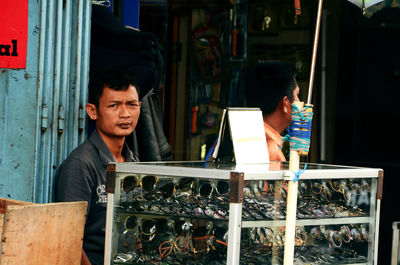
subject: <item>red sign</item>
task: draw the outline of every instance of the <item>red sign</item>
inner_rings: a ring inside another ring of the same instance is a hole
[[[26,66],[27,38],[28,22],[28,0],[1,0],[0,21],[0,68],[25,68]]]

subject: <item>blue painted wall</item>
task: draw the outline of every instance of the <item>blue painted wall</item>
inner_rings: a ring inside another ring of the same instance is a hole
[[[71,151],[78,145],[86,139],[86,114],[84,109],[87,99],[87,89],[89,69],[91,1],[37,0],[29,0],[28,37],[26,69],[0,69],[0,197],[42,203],[51,202],[53,197],[53,186],[56,169]],[[139,24],[139,0],[123,0],[122,5],[122,18],[123,24],[138,28]]]
[[[56,168],[65,158],[70,151],[86,138],[86,116],[83,110],[86,100],[89,66],[91,1],[66,1],[60,0],[46,1],[29,0],[27,60],[25,69],[0,69],[0,196],[24,201],[47,202],[52,200],[53,189],[52,185]]]
[[[35,1],[30,1],[29,5],[28,32],[28,40],[26,64],[26,69],[15,70],[5,69],[0,69],[0,196],[3,197],[29,201],[33,201],[34,185],[34,180],[35,161],[34,157],[35,151],[35,133],[37,124],[36,120],[37,98],[37,73],[38,57],[39,35],[40,31],[39,6]]]

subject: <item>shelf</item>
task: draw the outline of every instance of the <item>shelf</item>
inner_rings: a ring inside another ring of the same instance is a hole
[[[306,226],[319,225],[331,225],[350,224],[369,223],[370,221],[370,217],[350,217],[348,218],[336,218],[314,219],[301,219],[296,221],[296,225]],[[242,224],[242,228],[264,227],[271,226],[285,226],[285,220],[270,220],[266,221],[243,221]]]

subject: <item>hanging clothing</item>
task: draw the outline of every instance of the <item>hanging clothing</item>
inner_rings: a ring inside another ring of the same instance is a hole
[[[162,161],[171,160],[171,149],[167,139],[164,133],[160,115],[159,114],[158,96],[152,88],[149,93],[142,98],[141,112],[135,132],[132,136],[127,137],[126,141],[135,154],[138,154],[140,161]]]

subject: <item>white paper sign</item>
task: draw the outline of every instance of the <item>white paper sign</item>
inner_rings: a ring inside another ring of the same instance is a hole
[[[262,113],[258,108],[252,109],[247,108],[243,109],[239,108],[230,108],[228,111],[228,117],[231,135],[235,156],[236,164],[246,164],[265,163],[269,163],[269,158],[268,151],[264,129]]]

